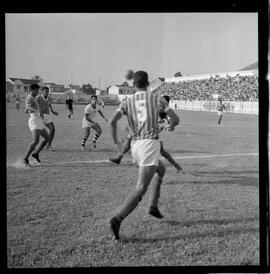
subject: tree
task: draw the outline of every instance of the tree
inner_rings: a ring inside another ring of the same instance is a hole
[[[35,75],[30,79],[35,80],[36,80],[40,82],[41,81],[42,81],[44,80],[40,77],[42,76],[36,75]]]
[[[176,72],[174,76],[175,77],[182,77],[182,73],[180,72]]]
[[[127,81],[125,81],[125,83],[124,81],[122,85],[125,86],[129,86],[129,85]]]
[[[82,87],[82,92],[90,95],[94,95],[96,93],[94,88],[93,88],[91,84],[84,84]]]

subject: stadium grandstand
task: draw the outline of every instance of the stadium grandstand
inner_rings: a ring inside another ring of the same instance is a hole
[[[227,111],[230,112],[241,113],[258,114],[258,68],[256,68],[257,62],[238,71],[221,73],[197,75],[168,78],[165,78],[163,82],[159,77],[159,85],[152,85],[152,90],[163,95],[169,95],[171,99],[171,106],[178,109],[206,111],[215,111],[216,101],[217,98],[221,98],[227,106]]]

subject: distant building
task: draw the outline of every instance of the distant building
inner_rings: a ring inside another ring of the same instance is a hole
[[[60,92],[64,93],[66,89],[64,85],[60,84],[50,83],[44,83],[44,85],[48,87],[50,91],[50,92],[57,93],[62,93]]]
[[[99,96],[107,95],[107,94],[106,90],[95,89],[96,91],[96,95]]]
[[[108,89],[108,95],[118,95],[118,96],[121,101],[124,97],[128,97],[135,93],[135,88],[133,86],[117,85],[113,85],[115,86],[110,86]]]
[[[70,84],[69,87],[71,89],[76,91],[76,92],[80,90],[81,88],[81,86],[79,85]]]
[[[11,89],[12,84],[13,86],[13,91],[10,90],[10,91],[15,93],[17,97],[18,96],[24,96],[29,92],[31,84],[38,84],[42,86],[43,85],[43,80],[40,81],[38,80],[29,79],[15,78],[12,77],[8,79],[8,81],[11,85],[8,84],[9,88]]]
[[[6,83],[6,93],[13,93],[14,91],[14,84],[11,80],[7,80]]]

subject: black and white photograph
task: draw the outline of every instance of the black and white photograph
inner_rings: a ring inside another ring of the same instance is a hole
[[[5,95],[6,123],[6,202],[7,268],[157,267],[168,266],[259,266],[261,261],[259,163],[259,12],[170,12],[46,13],[5,13],[6,88]]]

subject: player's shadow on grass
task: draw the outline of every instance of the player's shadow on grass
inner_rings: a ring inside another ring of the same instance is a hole
[[[251,222],[258,221],[259,224],[259,218],[257,217],[248,217],[246,218],[242,218],[228,219],[210,220],[202,220],[190,221],[186,221],[182,222],[173,220],[162,220],[161,223],[166,223],[172,226],[184,226],[189,227],[193,225],[205,224],[222,225],[235,224],[245,222]],[[198,211],[197,209],[193,211]]]
[[[259,172],[258,170],[249,171],[245,170],[231,171],[225,171],[219,170],[221,171],[201,171],[197,172],[198,175],[203,174],[220,174],[225,176],[229,175],[236,174],[236,175],[245,173],[250,174],[255,174]]]
[[[77,152],[84,153],[78,148],[72,148],[68,149],[66,148],[60,149],[62,148],[58,148],[53,151],[55,152]]]
[[[86,148],[86,151],[81,151],[80,148],[76,148],[72,149],[73,148],[68,149],[64,148],[65,149],[55,149],[55,152],[74,152],[83,153],[92,152],[90,153],[95,152],[115,152],[116,155],[117,153],[115,149],[99,148],[93,149],[95,148]]]
[[[172,154],[181,153],[210,153],[209,151],[205,151],[193,150],[185,150],[181,149],[183,150],[171,149],[167,149],[165,146],[165,150]],[[183,156],[185,155],[180,155]]]
[[[164,184],[168,185],[187,184],[196,184],[201,185],[205,184],[210,185],[222,185],[222,184],[226,185],[233,184],[237,184],[241,186],[254,186],[259,187],[259,181],[258,177],[248,177],[244,176],[230,177],[225,175],[223,176],[227,179],[219,180],[215,180],[211,181],[211,178],[209,181],[209,178],[207,179],[189,180],[185,180],[184,178],[177,181],[173,180],[175,181],[164,182]],[[199,175],[195,175],[199,177],[201,176]]]
[[[242,227],[232,228],[228,228],[224,229],[224,227],[216,228],[214,228],[206,232],[201,232],[197,231],[190,233],[182,232],[186,234],[181,234],[180,230],[179,232],[176,236],[156,237],[142,237],[122,238],[121,242],[126,243],[143,243],[164,242],[173,241],[173,242],[177,240],[186,240],[188,239],[193,240],[198,238],[215,237],[221,238],[225,236],[232,235],[242,234],[247,233],[258,233],[259,235],[259,228],[255,228],[253,227],[249,228],[243,225],[240,226]],[[196,224],[199,222],[193,222]],[[241,219],[238,221],[241,222]],[[252,219],[253,221],[253,218],[249,218]],[[237,223],[237,221],[234,222]]]

